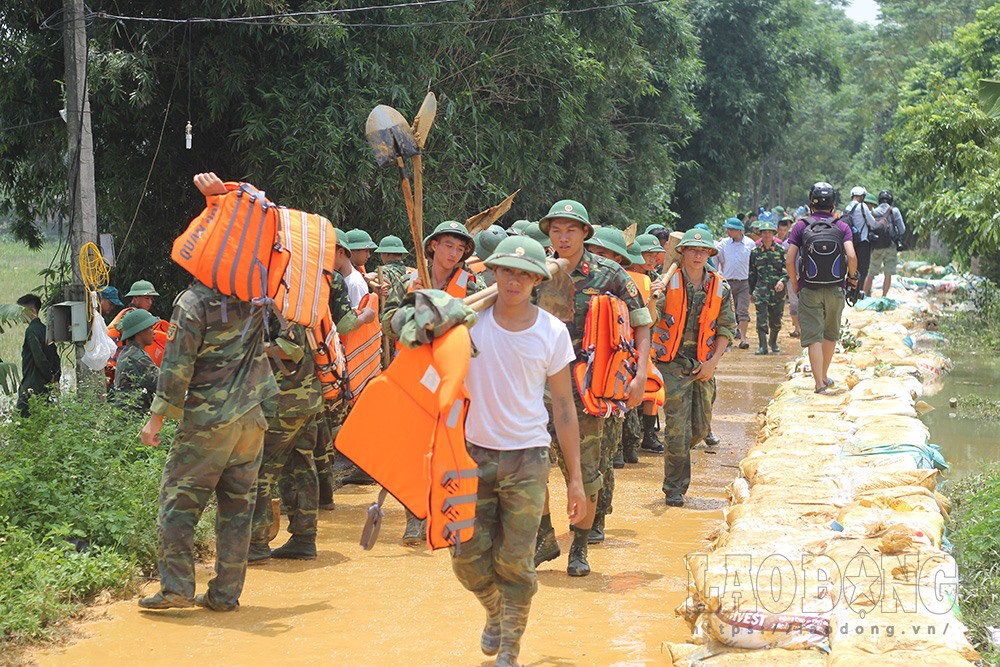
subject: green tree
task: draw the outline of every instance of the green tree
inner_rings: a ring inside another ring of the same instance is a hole
[[[682,0],[640,7],[621,7],[508,21],[508,17],[587,7],[578,2],[509,0],[497,3],[456,3],[428,7],[278,19],[265,25],[205,23],[164,24],[94,18],[89,26],[89,70],[97,167],[99,228],[116,235],[121,260],[114,279],[124,284],[141,277],[153,280],[167,296],[188,279],[169,259],[170,242],[202,205],[189,180],[194,172],[212,169],[227,179],[253,181],[280,203],[321,213],[342,226],[409,235],[395,172],[378,172],[364,137],[365,117],[377,103],[390,104],[411,118],[428,87],[439,95],[440,109],[425,157],[425,220],[463,219],[523,187],[512,215],[536,219],[557,199],[569,195],[587,203],[597,221],[647,223],[660,213],[663,198],[649,197],[650,188],[671,189],[678,151],[696,123],[691,88],[698,74],[697,48]],[[60,106],[61,34],[39,28],[42,19],[58,10],[60,2],[15,0],[0,10],[3,80],[0,84],[0,126],[13,126],[54,115]],[[36,216],[62,213],[64,129],[58,121],[9,131],[0,136],[0,168],[14,176],[2,192],[15,207],[15,231],[22,240],[37,241]],[[336,3],[266,0],[233,0],[223,4],[184,0],[174,3],[131,0],[115,3],[117,13],[146,17],[239,16],[370,5],[360,0]],[[184,126],[193,124],[193,149],[184,149]]]

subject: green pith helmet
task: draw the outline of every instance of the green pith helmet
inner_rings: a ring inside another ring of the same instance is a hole
[[[531,222],[523,229],[523,234],[528,237],[533,239],[543,246],[543,248],[551,245],[551,242],[547,235],[541,231],[539,223],[535,222]]]
[[[633,242],[631,246],[627,247],[628,253],[628,257],[632,265],[640,266],[646,263],[646,259],[642,256],[640,248],[637,243]]]
[[[129,291],[125,296],[127,298],[137,296],[159,296],[159,293],[156,291],[151,282],[144,280],[138,280],[133,283]]]
[[[613,227],[599,227],[592,237],[585,242],[585,246],[599,246],[615,253],[622,257],[621,266],[626,267],[632,265],[632,260],[626,246],[624,234],[621,230]]]
[[[772,221],[758,221],[755,226],[757,230],[761,232],[766,231],[777,231],[777,225]]]
[[[585,240],[591,238],[594,234],[594,228],[591,222],[586,208],[580,203],[576,201],[567,199],[556,202],[550,209],[547,215],[539,221],[539,225],[542,232],[547,236],[549,235],[549,227],[551,220],[558,218],[573,220],[577,221],[583,224],[586,231],[586,235]]]
[[[491,268],[499,266],[530,272],[542,276],[544,280],[549,280],[551,275],[546,265],[546,252],[540,243],[527,236],[510,237],[500,242],[492,255],[485,260],[486,265]]]
[[[336,245],[341,248],[347,251],[348,256],[350,257],[351,251],[348,238],[345,232],[338,228],[333,228],[336,236]]]
[[[735,217],[730,217],[725,221],[724,225],[724,229],[732,229],[741,231],[745,231],[744,225],[745,224]]]
[[[512,232],[516,235],[524,235],[524,230],[530,223],[530,221],[525,219],[521,219],[516,221],[511,225],[510,230]]]
[[[507,238],[506,230],[497,225],[491,225],[476,234],[474,238],[475,252],[477,257],[484,260],[492,254],[501,241]]]
[[[653,231],[661,229],[667,229],[664,225],[656,223],[648,225],[644,232],[644,235],[651,235]]]
[[[431,241],[445,235],[452,235],[461,238],[466,241],[466,250],[463,255],[462,260],[463,262],[471,256],[474,251],[474,239],[468,232],[464,224],[456,221],[444,221],[436,226],[433,232],[424,239],[424,250],[426,255],[429,259],[433,259],[434,254],[430,247]]]
[[[351,250],[374,250],[378,247],[373,241],[371,237],[366,231],[359,229],[353,229],[346,232],[346,239],[347,247]]]
[[[695,247],[706,248],[711,251],[711,257],[719,253],[714,244],[714,239],[712,233],[698,228],[693,228],[684,233],[682,240],[677,245],[678,250],[684,247]]]
[[[655,236],[649,233],[636,236],[633,246],[634,247],[638,246],[639,252],[644,253],[650,252],[661,253],[665,253],[666,251]]]
[[[773,215],[776,219],[780,219],[781,215],[785,213],[785,208],[781,206],[775,206],[772,210]]]
[[[135,308],[124,315],[121,319],[118,327],[123,341],[131,338],[136,334],[156,324],[160,320],[144,309]]]
[[[392,235],[387,235],[381,239],[378,246],[374,251],[378,253],[395,254],[408,254],[408,251],[405,247],[400,237]]]
[[[876,196],[872,193],[867,193],[864,197],[864,203],[869,204],[876,206],[878,205],[878,200]]]

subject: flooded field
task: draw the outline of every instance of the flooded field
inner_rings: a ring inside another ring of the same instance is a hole
[[[405,523],[402,507],[390,500],[378,545],[368,553],[357,546],[366,508],[377,497],[377,487],[349,486],[336,494],[337,510],[320,513],[319,556],[314,562],[274,561],[250,569],[238,613],[221,614],[199,609],[141,613],[132,599],[93,609],[68,644],[40,650],[30,657],[40,665],[172,665],[315,664],[388,666],[417,664],[492,665],[477,649],[485,614],[473,596],[460,586],[451,571],[448,554],[404,547],[397,542]],[[694,480],[686,508],[666,508],[661,491],[662,456],[642,453],[639,463],[617,472],[614,513],[607,518],[607,542],[590,550],[591,576],[571,579],[564,573],[570,538],[565,517],[553,512],[564,556],[540,567],[539,585],[521,654],[522,664],[543,667],[579,665],[670,665],[663,643],[687,640],[690,630],[673,611],[685,598],[686,574],[682,556],[704,548],[707,537],[721,523],[724,492],[757,431],[756,414],[770,399],[791,354],[756,356],[750,351],[733,350],[722,363],[714,429],[724,442],[712,451],[701,445],[693,453]],[[553,508],[564,506],[564,489],[559,472],[552,471]],[[209,566],[199,567],[199,591],[211,575]],[[798,353],[797,341],[781,337],[786,350]]]

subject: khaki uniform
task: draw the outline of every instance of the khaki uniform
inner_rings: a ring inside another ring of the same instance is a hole
[[[214,491],[218,505],[216,525],[216,576],[209,582],[208,599],[214,605],[228,606],[237,604],[244,583],[257,476],[266,426],[261,404],[279,391],[264,353],[263,322],[260,309],[221,294],[198,282],[177,297],[167,336],[168,341],[151,410],[168,418],[181,420],[168,454],[161,482],[158,520],[161,591],[167,597],[173,595],[191,599],[195,590],[193,542],[194,528]]]

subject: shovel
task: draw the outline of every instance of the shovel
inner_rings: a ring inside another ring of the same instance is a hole
[[[660,279],[665,283],[669,281],[679,267],[681,257],[676,245],[683,239],[683,233],[674,231],[670,234],[662,267],[663,274]]]
[[[489,208],[467,219],[465,224],[468,231],[472,236],[478,232],[487,228],[509,211],[516,196],[521,190],[518,189],[499,204]]]
[[[414,208],[413,195],[403,158],[420,156],[417,141],[409,125],[398,111],[386,105],[377,105],[369,115],[366,124],[366,134],[378,165],[384,167],[395,161],[400,173],[401,185],[406,206],[410,228],[414,241],[418,273],[424,285],[429,285],[430,281],[423,249],[421,230],[417,226]]]
[[[415,199],[414,214],[415,220],[414,227],[419,237],[415,237],[415,244],[420,246],[422,256],[423,252],[423,217],[422,152],[426,143],[427,137],[435,119],[437,107],[436,97],[432,92],[428,92],[424,99],[412,125],[412,132],[415,138],[418,151],[413,157]],[[421,273],[421,279],[426,289],[431,287],[429,275],[425,276]],[[418,265],[424,266],[425,262]]]

